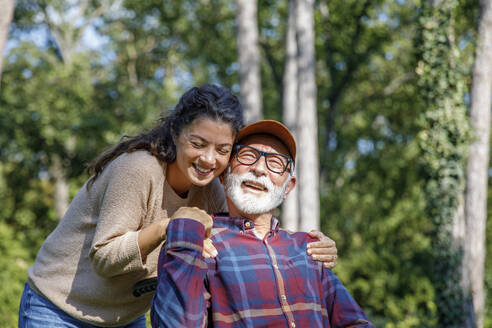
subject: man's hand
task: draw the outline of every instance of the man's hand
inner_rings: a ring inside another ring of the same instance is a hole
[[[313,260],[321,261],[325,267],[331,269],[335,267],[337,263],[337,251],[336,244],[333,240],[326,236],[320,231],[313,230],[308,233],[311,237],[316,238],[320,241],[316,242],[312,242],[307,245],[307,253],[312,256]]]
[[[204,211],[196,207],[181,207],[171,216],[171,220],[177,218],[185,218],[192,219],[196,221],[200,222],[204,225],[206,233],[205,234],[205,238],[203,246],[203,250],[202,254],[205,258],[209,258],[217,256],[217,251],[209,238],[213,224],[213,220],[211,216]]]
[[[196,221],[200,222],[204,225],[206,232],[205,238],[209,238],[210,236],[211,229],[213,225],[213,219],[209,214],[202,210],[196,207],[181,207],[171,216],[171,220],[178,218],[185,218],[192,219]]]

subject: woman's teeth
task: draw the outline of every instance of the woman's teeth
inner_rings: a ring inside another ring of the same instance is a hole
[[[213,171],[213,169],[208,169],[202,168],[198,166],[194,165],[194,167],[198,172],[203,174],[207,174]]]

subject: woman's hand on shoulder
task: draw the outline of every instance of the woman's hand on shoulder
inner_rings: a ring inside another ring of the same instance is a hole
[[[209,238],[208,238],[204,240],[204,242],[202,254],[205,258],[215,258],[218,254],[218,253],[212,242]]]
[[[308,243],[307,248],[307,254],[312,256],[313,260],[323,262],[324,267],[331,269],[335,267],[337,263],[337,252],[336,243],[330,238],[326,236],[321,232],[316,230],[313,230],[307,234],[312,237],[317,239],[320,241]]]

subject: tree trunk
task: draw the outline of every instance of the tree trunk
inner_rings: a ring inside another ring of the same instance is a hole
[[[297,79],[297,53],[295,16],[296,14],[296,0],[289,0],[289,7],[286,40],[286,57],[284,66],[283,85],[283,121],[297,139],[298,102],[297,99],[298,86]],[[284,202],[282,209],[282,221],[284,228],[294,231],[299,230],[299,204],[298,187],[295,187],[290,193]],[[295,165],[296,175],[298,171]]]
[[[466,223],[465,254],[464,259],[466,286],[472,291],[473,304],[476,321],[476,326],[480,328],[484,326],[484,315],[485,305],[484,282],[485,238],[487,211],[487,190],[489,159],[490,118],[492,89],[492,0],[480,0],[480,16],[478,24],[478,34],[476,54],[473,71],[471,94],[470,121],[475,138],[470,147],[466,175],[466,188],[465,203]]]
[[[260,61],[258,29],[257,14],[257,0],[237,0],[237,36],[239,68],[239,72],[241,101],[244,109],[245,121],[248,123],[259,120],[263,118],[261,91]]]
[[[68,200],[69,188],[64,167],[63,167],[61,158],[55,154],[52,158],[52,163],[50,171],[55,181],[54,186],[54,206],[57,219],[60,220],[62,219],[65,213],[68,208],[69,202]]]
[[[314,0],[297,0],[296,30],[298,57],[297,65],[298,71],[298,106],[299,110],[298,121],[298,148],[301,150],[298,162],[299,170],[299,180],[300,227],[301,230],[306,231],[313,229],[319,229],[319,179],[318,146],[317,111],[316,107],[317,95],[315,76],[314,19]]]
[[[8,35],[10,24],[13,16],[14,8],[14,0],[0,0],[0,9],[1,7],[0,14],[0,82],[1,80],[3,57],[4,50]]]

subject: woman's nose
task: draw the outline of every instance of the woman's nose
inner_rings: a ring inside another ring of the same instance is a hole
[[[212,166],[215,162],[215,158],[214,151],[212,148],[208,148],[204,150],[203,151],[200,156],[200,160],[204,163]]]

